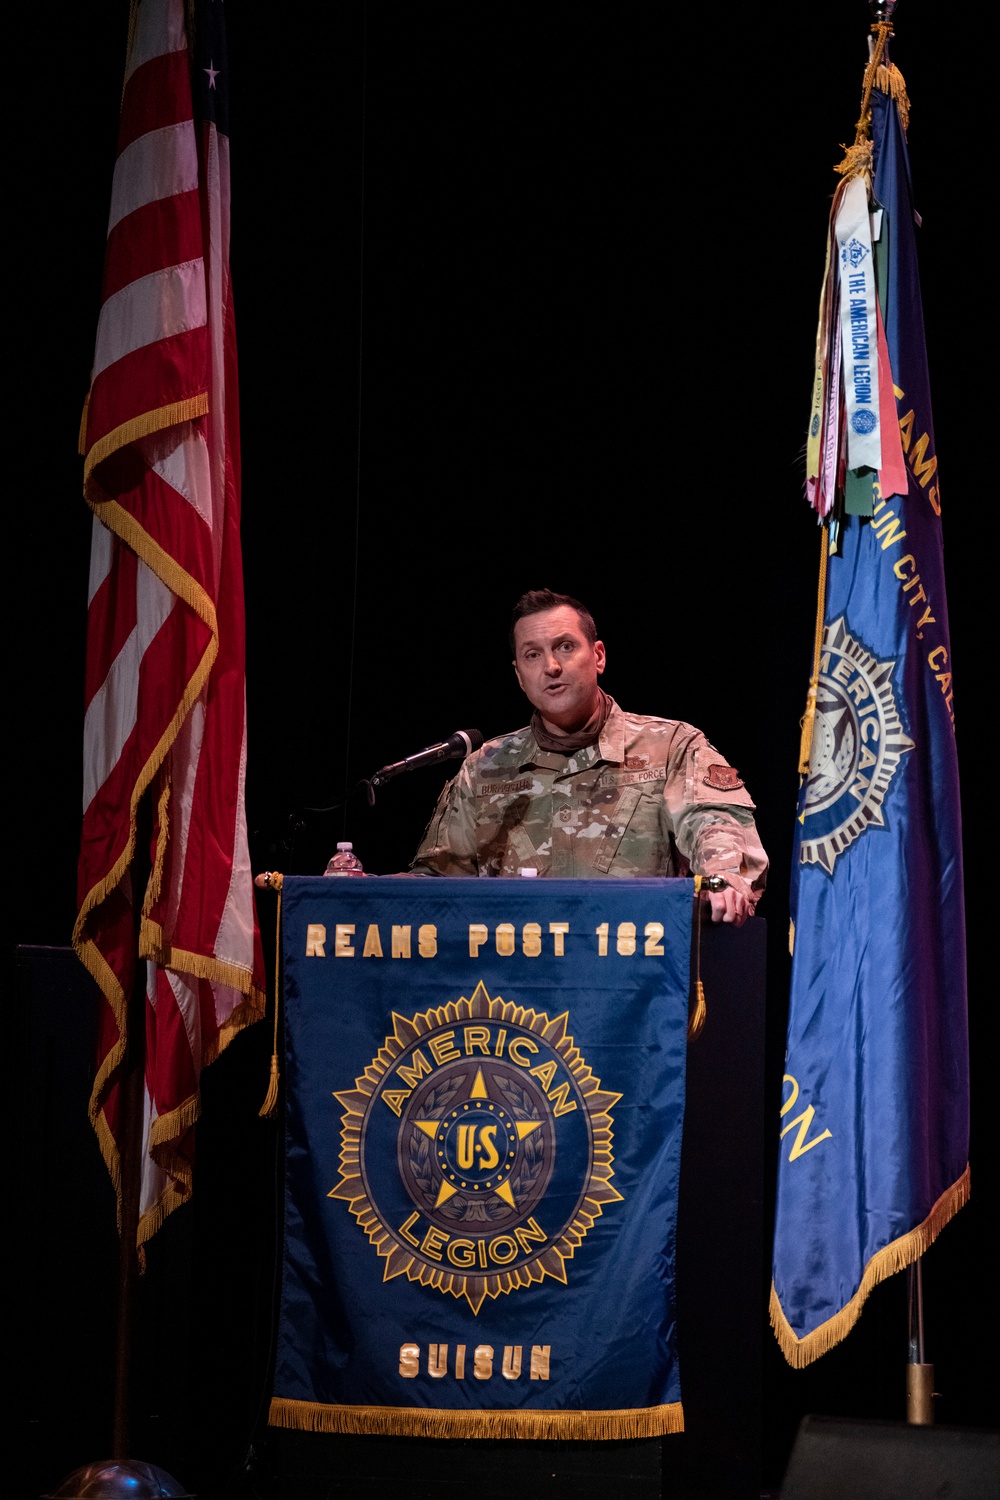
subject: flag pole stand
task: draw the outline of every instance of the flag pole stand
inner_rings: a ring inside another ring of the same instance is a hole
[[[906,1392],[906,1418],[909,1425],[933,1425],[934,1365],[925,1363],[924,1354],[923,1301],[922,1282],[922,1261],[919,1257],[907,1270],[908,1296],[908,1354]]]
[[[136,847],[132,866],[135,924],[136,974],[129,1003],[124,1064],[120,1082],[122,1104],[120,1172],[121,1204],[114,1400],[111,1459],[88,1463],[65,1477],[43,1500],[88,1500],[97,1495],[103,1500],[195,1500],[186,1487],[157,1465],[130,1458],[131,1384],[137,1278],[139,1267],[137,1236],[141,1190],[143,1101],[145,1075],[146,961],[138,956],[142,900],[151,871],[150,847],[151,823],[148,799],[143,797],[137,809]]]
[[[145,962],[137,957],[137,969],[129,1008],[125,1073],[121,1083],[123,1106],[121,1172],[121,1207],[112,1453],[117,1460],[128,1460],[130,1444],[130,1390],[134,1320],[138,1266],[137,1237],[141,1179],[141,1149],[145,1052]]]

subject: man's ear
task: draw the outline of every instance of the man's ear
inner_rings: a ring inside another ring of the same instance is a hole
[[[599,675],[605,670],[606,662],[606,650],[603,642],[599,640],[595,642],[594,651],[596,662],[596,669]]]

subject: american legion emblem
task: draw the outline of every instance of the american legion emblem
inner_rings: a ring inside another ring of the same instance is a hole
[[[567,1265],[606,1205],[623,1199],[613,1186],[612,1109],[623,1096],[603,1089],[570,1036],[568,1012],[555,1017],[489,996],[481,982],[471,996],[406,1017],[393,1013],[393,1030],[352,1088],[334,1094],[342,1108],[340,1179],[328,1196],[344,1201],[384,1265],[383,1282],[399,1276],[466,1301],[476,1315],[485,1301],[550,1278],[567,1283]]]
[[[903,755],[914,748],[914,742],[903,732],[891,681],[895,661],[879,661],[851,636],[842,617],[825,627],[809,773],[801,818],[803,828],[800,850],[801,864],[817,863],[831,875],[838,856],[869,829],[886,826],[882,806]]]

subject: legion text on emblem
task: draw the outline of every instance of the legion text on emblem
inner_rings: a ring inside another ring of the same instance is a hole
[[[903,731],[891,683],[894,661],[880,661],[849,635],[843,617],[825,627],[810,764],[802,812],[803,835],[800,845],[800,863],[819,863],[831,876],[837,856],[868,829],[885,825],[882,805],[902,756],[915,745]]]
[[[703,783],[718,791],[732,791],[744,787],[744,782],[738,775],[737,768],[729,766],[723,763],[717,763],[709,766],[708,773],[703,779]]]
[[[484,1301],[551,1277],[566,1284],[567,1266],[605,1205],[622,1199],[612,1184],[612,1109],[622,1095],[602,1090],[568,1031],[568,1012],[555,1017],[490,997],[480,982],[473,995],[408,1017],[392,1014],[393,1030],[352,1088],[334,1094],[342,1106],[340,1179],[328,1196],[344,1200],[384,1263],[383,1281],[400,1276],[466,1300],[476,1314]]]

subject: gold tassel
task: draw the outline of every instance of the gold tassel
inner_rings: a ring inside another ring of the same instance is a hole
[[[276,1115],[279,1091],[279,1081],[280,1077],[278,1056],[276,1051],[272,1053],[270,1068],[270,1076],[268,1088],[264,1102],[258,1114],[262,1118],[272,1118]]]
[[[845,178],[862,177],[870,181],[873,163],[873,148],[871,140],[863,139],[848,147],[841,144],[845,154],[841,162],[834,166],[834,171]]]
[[[892,97],[895,102],[904,134],[908,131],[910,112],[910,105],[903,76],[897,67],[890,62],[887,66],[880,66],[876,69],[875,86],[882,92]]]
[[[689,1020],[687,1035],[689,1041],[694,1041],[701,1033],[707,1018],[707,1007],[705,993],[702,981],[698,978],[695,985],[695,993],[696,1001],[695,1008]]]
[[[682,1403],[678,1402],[646,1408],[615,1410],[543,1410],[517,1407],[498,1410],[443,1409],[363,1405],[332,1405],[275,1397],[271,1401],[268,1424],[303,1431],[375,1435],[472,1439],[599,1440],[621,1440],[660,1436],[685,1430]]]
[[[702,908],[701,893],[704,878],[700,875],[694,875],[695,895],[694,921],[695,927],[695,955],[694,1008],[690,1015],[687,1032],[688,1042],[694,1041],[700,1034],[707,1018],[707,1010],[706,997],[700,973]]]
[[[871,124],[870,103],[871,89],[877,84],[880,73],[889,73],[882,62],[888,40],[893,33],[892,22],[884,21],[875,24],[871,29],[875,36],[863,81],[863,94],[860,113],[856,126],[855,140],[851,147],[842,147],[845,151],[844,159],[834,170],[845,177],[863,176],[870,181],[872,162],[872,143],[869,135]]]
[[[277,1115],[280,1075],[278,1050],[279,1032],[279,1000],[281,989],[281,919],[283,875],[271,871],[266,878],[266,886],[277,891],[274,986],[274,1020],[273,1043],[268,1090],[259,1114],[260,1118],[273,1118]]]

